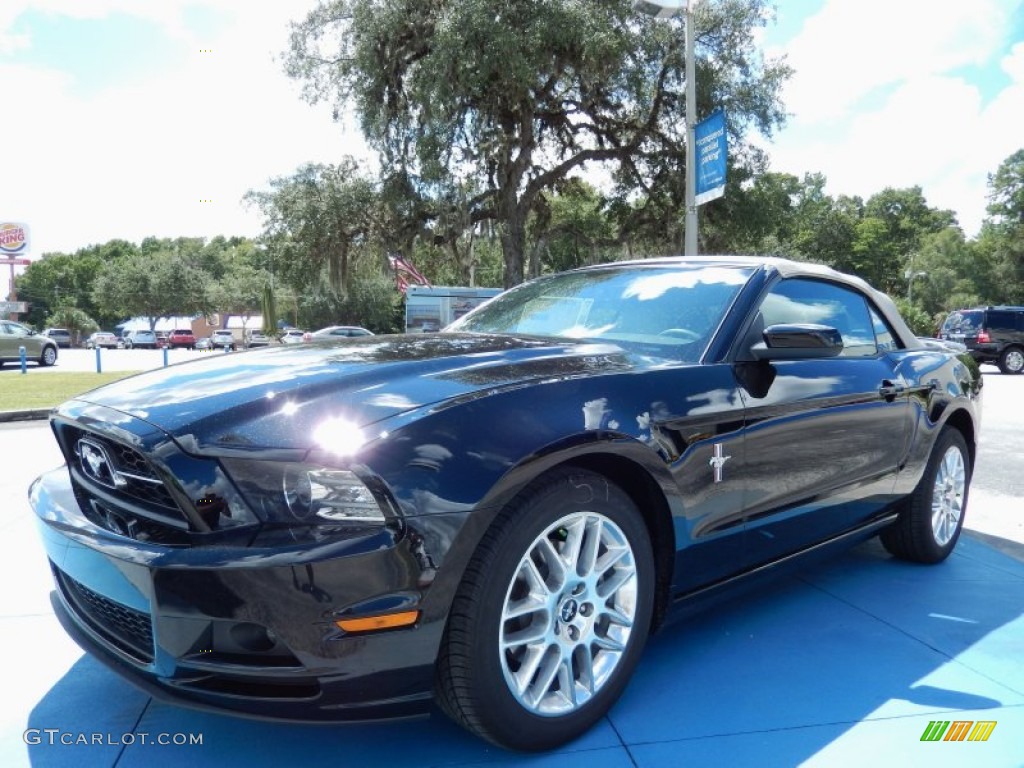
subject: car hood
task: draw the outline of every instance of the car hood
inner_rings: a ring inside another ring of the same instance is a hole
[[[459,334],[426,334],[323,341],[234,353],[176,365],[135,376],[79,396],[77,400],[111,408],[147,422],[174,436],[189,451],[205,453],[262,449],[312,449],[317,428],[327,420],[342,420],[360,429],[395,416],[442,403],[447,404],[538,381],[625,371],[634,366],[624,351],[615,345],[499,335]]]

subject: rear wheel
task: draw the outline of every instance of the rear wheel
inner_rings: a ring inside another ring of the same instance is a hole
[[[1008,347],[1002,353],[998,361],[998,366],[1003,374],[1013,375],[1020,374],[1024,369],[1024,349],[1017,347]]]
[[[441,708],[464,727],[499,746],[521,750],[547,750],[579,736],[605,714],[623,690],[637,662],[648,634],[653,604],[654,568],[652,549],[645,523],[627,494],[604,477],[588,471],[566,469],[549,475],[504,510],[484,537],[456,594],[438,662],[436,690]]]
[[[943,561],[953,550],[961,532],[966,509],[971,471],[969,455],[965,440],[959,431],[947,427],[940,434],[919,485],[905,503],[895,524],[880,533],[880,540],[889,552],[902,559],[929,564]]]

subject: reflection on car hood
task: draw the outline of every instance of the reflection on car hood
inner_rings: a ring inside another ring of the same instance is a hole
[[[531,381],[593,375],[631,368],[627,355],[615,345],[521,337],[469,334],[428,334],[411,336],[377,336],[268,348],[176,365],[132,377],[82,395],[77,399],[113,408],[146,421],[178,437],[193,450],[277,448],[309,449],[317,426],[332,417],[362,427],[417,408],[485,394]]]

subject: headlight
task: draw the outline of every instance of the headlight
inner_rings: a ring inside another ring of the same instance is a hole
[[[223,459],[222,464],[238,485],[244,497],[266,522],[287,523],[307,525],[329,525],[350,522],[361,524],[382,524],[386,522],[382,504],[386,504],[381,487],[374,490],[352,470],[326,467],[303,463]]]
[[[334,469],[314,469],[304,465],[291,465],[284,473],[282,489],[287,507],[297,521],[319,520],[333,522],[350,520],[367,521],[383,521],[383,514],[371,490],[351,471]]]

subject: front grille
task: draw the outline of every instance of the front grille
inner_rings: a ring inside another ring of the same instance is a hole
[[[189,523],[153,465],[139,450],[107,436],[62,423],[59,430],[70,468],[73,488],[81,510],[93,523],[105,529],[137,540],[172,545],[188,543]]]
[[[179,510],[178,506],[149,462],[141,453],[128,446],[95,434],[74,430],[78,435],[76,439],[72,433],[74,455],[73,459],[77,467],[87,477],[91,477],[75,447],[83,436],[91,443],[101,446],[112,463],[121,484],[111,490],[137,500],[170,510]]]
[[[80,508],[88,519],[97,526],[140,541],[171,546],[184,546],[190,543],[189,533],[181,528],[141,516],[123,507],[117,507],[91,494],[80,484],[75,482],[72,487]]]
[[[118,648],[143,663],[151,663],[153,659],[153,639],[151,619],[148,615],[106,598],[81,584],[54,566],[55,578],[63,594],[78,616],[103,637]]]

